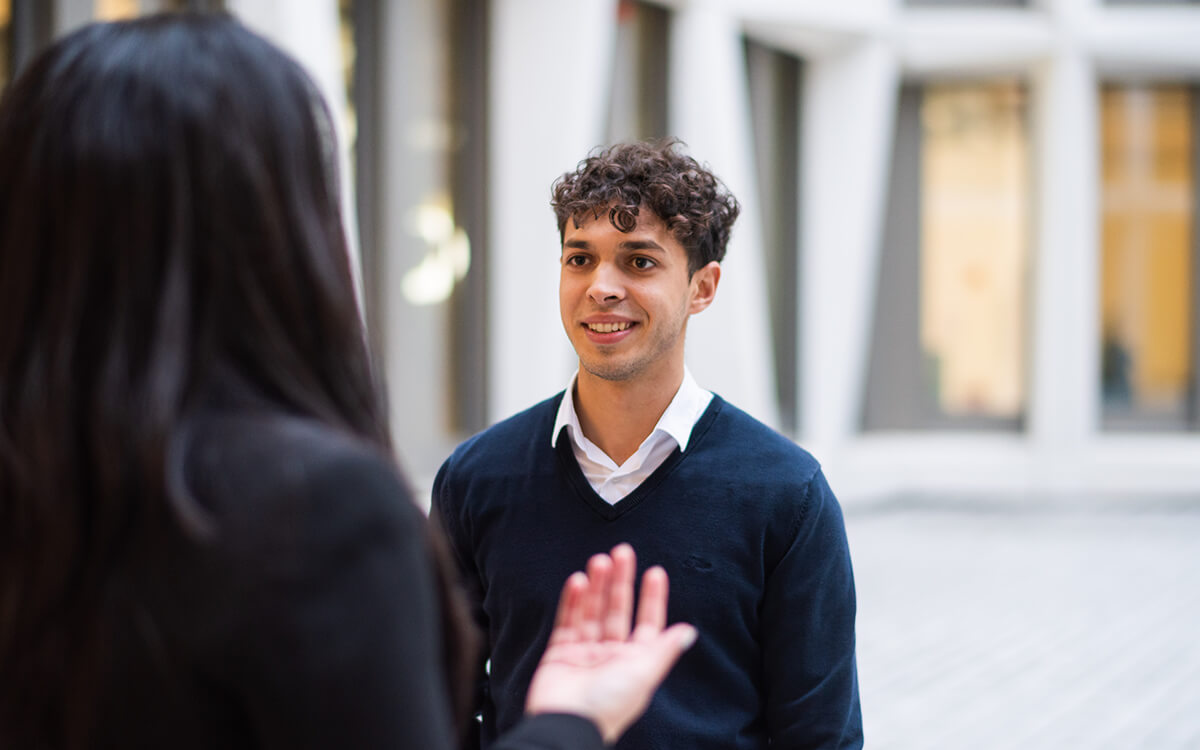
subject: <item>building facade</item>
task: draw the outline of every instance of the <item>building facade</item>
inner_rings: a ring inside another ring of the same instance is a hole
[[[1197,496],[1200,492],[1200,203],[1200,3],[1087,0],[671,0],[403,0],[160,2],[129,0],[2,1],[7,63],[14,70],[43,39],[90,20],[182,6],[225,7],[299,56],[341,114],[347,204],[373,346],[387,370],[398,446],[417,484],[425,484],[457,440],[564,387],[574,365],[556,307],[558,237],[549,203],[550,183],[598,145],[633,138],[677,135],[727,183],[742,203],[715,305],[691,322],[687,361],[699,381],[814,451],[848,504],[897,493],[934,493],[964,498]]]

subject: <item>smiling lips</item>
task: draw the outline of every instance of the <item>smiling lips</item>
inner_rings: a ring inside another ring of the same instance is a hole
[[[597,333],[613,333],[626,330],[633,324],[627,321],[625,322],[603,323],[586,323],[585,326],[591,331]]]

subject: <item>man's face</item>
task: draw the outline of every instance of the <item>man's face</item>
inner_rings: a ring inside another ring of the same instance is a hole
[[[565,329],[585,371],[605,380],[626,381],[654,375],[682,367],[686,326],[689,315],[710,305],[721,270],[715,261],[689,277],[687,253],[659,217],[643,207],[634,230],[624,233],[615,228],[602,211],[599,218],[587,217],[582,227],[570,219],[564,228],[560,283],[560,312]]]

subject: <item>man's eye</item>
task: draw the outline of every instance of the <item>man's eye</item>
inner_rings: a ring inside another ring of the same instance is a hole
[[[649,258],[640,256],[634,258],[632,261],[634,267],[640,270],[645,270],[655,266],[655,261]]]
[[[574,266],[581,266],[586,264],[587,260],[585,256],[579,255],[571,255],[566,260],[566,264]]]

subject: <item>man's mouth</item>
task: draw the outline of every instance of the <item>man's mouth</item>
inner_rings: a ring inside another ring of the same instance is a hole
[[[627,329],[633,324],[630,322],[620,322],[616,323],[596,323],[584,324],[588,329],[597,333],[612,333],[622,331]]]

